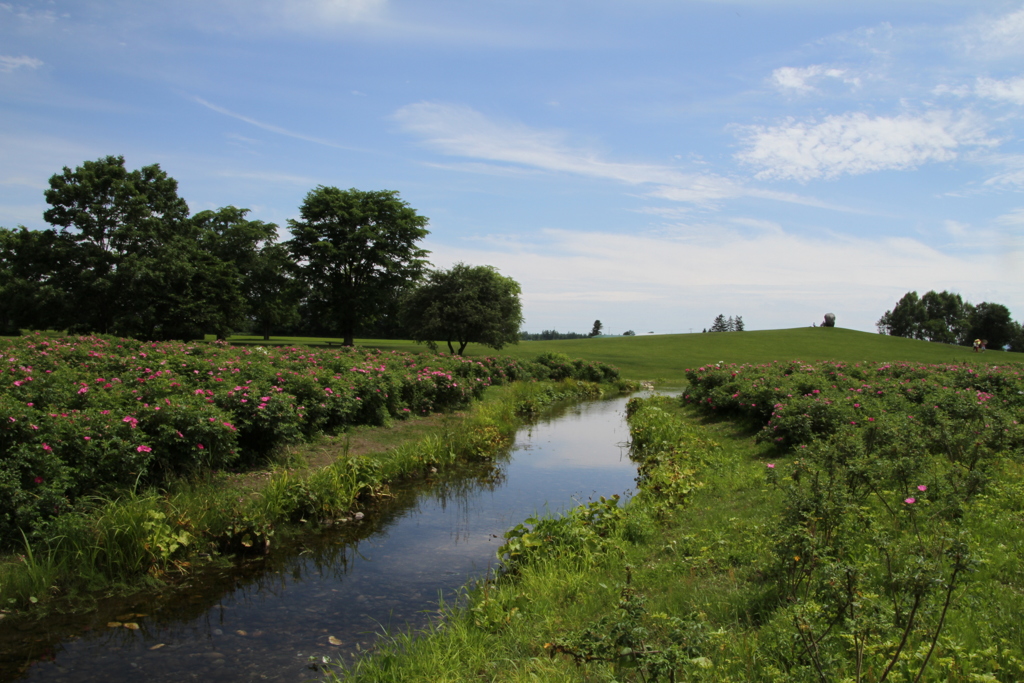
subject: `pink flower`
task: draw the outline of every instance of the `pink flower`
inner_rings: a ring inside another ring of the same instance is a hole
[[[907,497],[904,502],[909,505],[915,504],[916,500],[914,497]]]
[[[198,442],[197,447],[200,450],[204,450],[204,445]]]
[[[41,484],[44,482],[44,478],[40,476],[36,476],[33,480],[35,484]]]
[[[90,441],[92,437],[86,436],[84,437],[83,437],[85,441]]]
[[[44,442],[42,445],[43,450],[49,452],[53,451],[52,450],[52,449],[48,444]]]
[[[775,467],[775,464],[773,463],[767,463],[767,468],[772,469],[776,468]]]
[[[923,492],[927,491],[927,486],[922,484],[923,485],[920,485],[916,488],[920,491]]]
[[[146,445],[139,445],[136,450],[141,453],[146,452],[151,452],[152,448]]]

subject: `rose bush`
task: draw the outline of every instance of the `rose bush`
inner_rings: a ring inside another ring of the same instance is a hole
[[[81,496],[92,493],[110,494],[130,486],[158,484],[170,477],[211,469],[247,466],[261,461],[278,448],[318,433],[333,433],[355,425],[382,425],[393,419],[465,407],[490,385],[547,376],[547,366],[503,357],[476,360],[443,354],[386,352],[372,349],[287,347],[234,347],[221,343],[153,343],[107,337],[47,337],[35,335],[0,342],[0,545],[10,546],[39,521],[67,510]],[[615,379],[619,372],[610,366],[576,363],[581,373]]]

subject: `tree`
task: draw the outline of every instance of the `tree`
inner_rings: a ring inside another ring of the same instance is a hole
[[[950,344],[970,345],[975,338],[989,338],[977,334],[971,329],[977,321],[990,318],[994,314],[999,318],[1004,312],[1008,320],[1009,312],[1000,304],[982,304],[988,309],[977,315],[974,306],[962,299],[960,295],[946,291],[938,292],[930,291],[919,298],[916,292],[907,292],[891,311],[886,311],[876,324],[880,333]],[[1009,339],[1011,335],[1000,327],[1003,323],[996,322],[996,339]]]
[[[73,171],[67,167],[50,178],[45,197],[50,206],[43,218],[60,229],[50,283],[64,294],[63,318],[54,324],[75,331],[113,333],[152,338],[192,335],[201,331],[203,321],[196,319],[197,312],[207,306],[205,298],[209,291],[196,292],[194,278],[209,279],[210,274],[199,265],[205,258],[198,244],[196,226],[189,220],[187,203],[177,195],[177,183],[155,164],[133,171],[126,170],[123,157],[108,156],[96,161],[87,161]],[[213,278],[212,291],[217,292],[223,283],[221,278]]]
[[[425,282],[408,295],[403,308],[407,327],[414,341],[436,347],[435,340],[445,340],[452,355],[462,355],[468,343],[479,343],[498,350],[506,344],[518,344],[519,330],[523,320],[520,298],[520,286],[515,280],[501,275],[492,266],[469,266],[459,262],[449,270],[439,270],[429,273]],[[456,352],[453,342],[459,343]]]
[[[250,314],[258,329],[263,335],[264,340],[268,340],[273,329],[296,324],[299,320],[298,302],[302,297],[302,285],[294,278],[294,264],[286,248],[279,244],[265,244],[260,250],[244,283],[243,288],[248,298]]]
[[[623,336],[635,336],[636,332],[632,330],[628,330],[623,333]]]
[[[929,341],[951,344],[961,344],[968,343],[967,336],[968,319],[973,308],[970,304],[963,301],[960,295],[946,291],[940,293],[930,291],[921,297],[920,303],[923,308],[923,320],[920,325],[921,334],[923,338]]]
[[[55,230],[30,230],[20,225],[18,230],[0,228],[0,334],[18,334],[21,328],[45,328],[54,326],[54,322],[63,319],[64,296],[60,290],[53,286],[52,281],[60,245],[59,238]]]
[[[728,331],[728,323],[724,315],[725,314],[719,314],[715,319],[710,329],[711,332],[724,332]]]
[[[1009,311],[1005,305],[984,302],[974,307],[969,319],[969,337],[987,340],[989,348],[1001,349],[1013,340],[1016,330]]]
[[[245,218],[250,210],[227,206],[214,211],[203,211],[193,216],[192,221],[197,229],[207,277],[223,282],[218,290],[209,292],[210,307],[209,324],[219,339],[224,339],[253,315],[256,306],[263,306],[263,312],[276,294],[273,289],[283,287],[287,280],[285,274],[271,270],[285,271],[290,263],[285,250],[276,244],[278,225]]]
[[[415,245],[429,233],[426,227],[428,219],[419,215],[393,191],[341,190],[335,187],[319,186],[307,194],[300,209],[300,220],[288,220],[293,237],[286,245],[297,264],[297,278],[308,288],[308,303],[315,314],[325,318],[331,327],[341,332],[346,345],[353,346],[356,327],[371,321],[387,297],[402,285],[419,279],[426,264],[427,252]]]
[[[891,311],[887,310],[876,324],[879,332],[893,336],[907,337],[917,339],[923,339],[922,327],[925,321],[925,309],[920,300],[916,291],[912,291],[905,294]]]
[[[594,337],[600,335],[602,330],[603,325],[600,320],[595,320],[591,331],[589,335],[590,337]]]
[[[744,331],[745,329],[743,321],[741,316],[737,315],[734,320],[734,331]]]
[[[1013,324],[1013,335],[1008,344],[1009,351],[1014,352],[1024,352],[1024,326],[1015,322]]]

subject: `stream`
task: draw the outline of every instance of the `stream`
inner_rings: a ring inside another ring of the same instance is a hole
[[[451,468],[427,480],[392,489],[396,496],[358,521],[300,537],[259,558],[239,558],[231,567],[198,571],[176,589],[102,600],[87,614],[52,615],[43,620],[0,620],[0,680],[63,683],[145,679],[147,683],[190,681],[227,682],[316,680],[320,675],[309,667],[310,659],[350,660],[370,648],[383,630],[421,627],[437,613],[438,600],[454,601],[465,584],[484,577],[495,564],[504,532],[535,513],[556,513],[599,496],[629,495],[636,471],[627,454],[628,430],[624,416],[625,397],[561,406],[517,432],[511,452],[496,462]]]

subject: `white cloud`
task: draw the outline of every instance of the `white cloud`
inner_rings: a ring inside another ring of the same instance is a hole
[[[709,324],[716,313],[741,314],[752,328],[811,324],[831,308],[840,316],[840,325],[872,332],[878,316],[908,290],[953,289],[974,300],[984,300],[994,290],[1010,308],[1024,311],[1024,281],[1019,274],[1024,253],[1020,244],[1008,253],[995,242],[976,252],[948,254],[909,238],[800,237],[766,221],[735,219],[730,221],[756,230],[734,230],[725,225],[681,225],[673,235],[615,234],[565,230],[543,231],[536,243],[480,242],[455,246],[431,243],[432,261],[443,268],[457,261],[491,264],[523,285],[527,329],[575,329],[597,318],[617,327],[674,332]],[[773,320],[771,325],[758,324],[759,316]]]
[[[997,100],[1007,101],[1019,105],[1024,103],[1024,76],[1008,80],[997,80],[989,78],[979,78],[974,91],[978,96]]]
[[[10,73],[19,68],[36,69],[43,65],[42,61],[33,57],[23,56],[16,56],[0,55],[0,72],[6,73]]]
[[[840,79],[845,83],[852,85],[856,87],[860,85],[860,79],[853,77],[846,77],[847,70],[827,67],[819,64],[806,67],[783,67],[773,70],[771,79],[773,84],[779,89],[783,91],[812,92],[815,88],[814,83],[826,78]]]
[[[635,186],[651,186],[647,196],[671,201],[704,204],[745,196],[840,210],[845,209],[796,195],[748,188],[733,179],[709,173],[689,173],[665,165],[608,161],[595,151],[572,146],[566,142],[566,134],[559,131],[541,131],[516,122],[494,120],[467,106],[427,102],[421,102],[401,107],[394,116],[405,131],[418,135],[426,145],[444,154],[479,159],[498,164],[514,164],[516,168],[539,169],[543,171],[567,173],[614,181]]]
[[[761,168],[756,177],[764,179],[793,179],[803,181],[820,178],[834,178],[883,170],[905,170],[930,162],[953,161],[962,147],[997,144],[985,136],[985,127],[971,115],[955,116],[949,112],[938,111],[919,116],[872,117],[861,112],[829,116],[822,121],[797,122],[793,118],[778,126],[749,126],[741,128],[746,149],[735,155],[740,161]]]

